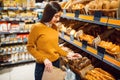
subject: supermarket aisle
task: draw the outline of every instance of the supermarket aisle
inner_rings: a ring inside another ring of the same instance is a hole
[[[34,71],[35,63],[26,63],[28,64],[24,64],[17,66],[9,68],[1,69],[0,72],[0,80],[34,80]]]

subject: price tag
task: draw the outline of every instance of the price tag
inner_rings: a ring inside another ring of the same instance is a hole
[[[78,18],[80,13],[79,9],[78,11],[77,9],[75,12],[75,18]]]
[[[93,40],[93,43],[92,41],[93,47],[94,45],[96,49],[97,47],[101,41],[101,39],[99,35]]]
[[[101,15],[102,17],[102,12],[100,11],[95,11],[94,16],[94,20],[96,21],[100,21]]]
[[[66,31],[66,27],[63,26],[65,25],[61,25],[61,30],[60,28],[61,32],[61,37],[64,37]]]
[[[105,50],[105,48],[98,46],[97,47],[98,55],[102,57],[102,60],[104,58]]]
[[[66,15],[66,9],[63,9],[63,15]]]
[[[87,41],[86,40],[82,40],[82,47],[85,48],[87,47]]]
[[[70,36],[70,40],[73,41],[74,41],[74,35],[71,34]]]
[[[64,37],[65,33],[63,30],[61,33],[61,37]]]
[[[79,36],[83,35],[83,30],[80,30],[75,33],[75,37],[76,37],[78,41],[80,41]]]

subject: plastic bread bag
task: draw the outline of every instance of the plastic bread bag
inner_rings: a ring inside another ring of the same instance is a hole
[[[67,69],[66,72],[65,80],[76,80],[75,75],[76,74],[69,69]]]

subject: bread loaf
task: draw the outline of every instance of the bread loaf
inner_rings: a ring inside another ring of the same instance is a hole
[[[90,79],[95,80],[115,80],[115,78],[109,73],[105,71],[100,68],[95,68],[95,69],[88,71],[85,77],[85,80],[92,80]]]
[[[103,0],[102,9],[110,9],[110,1],[106,0],[104,2]]]
[[[118,8],[118,1],[114,0],[112,0],[110,4],[110,8],[113,9]]]

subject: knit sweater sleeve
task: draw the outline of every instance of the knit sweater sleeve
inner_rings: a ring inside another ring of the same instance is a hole
[[[57,49],[58,53],[62,56],[66,57],[68,53],[63,50],[58,46]]]
[[[45,56],[41,54],[42,52],[43,51],[39,52],[37,51],[36,47],[35,43],[36,45],[36,41],[39,36],[40,38],[40,33],[39,32],[43,29],[39,27],[41,26],[35,25],[33,25],[30,33],[29,34],[27,46],[28,53],[29,52],[38,62],[43,63],[43,61],[47,58]]]

